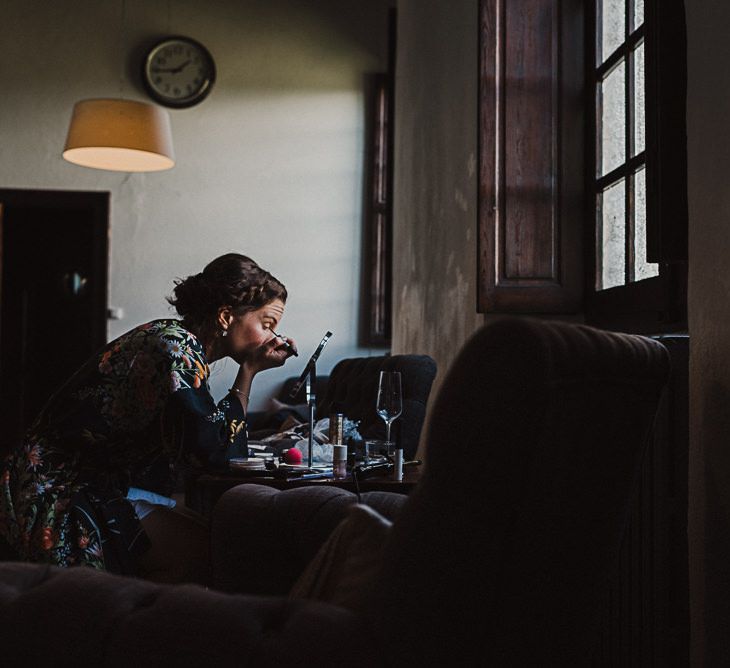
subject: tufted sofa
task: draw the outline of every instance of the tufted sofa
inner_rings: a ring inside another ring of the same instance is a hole
[[[289,489],[283,493],[268,486],[247,484],[235,487],[223,494],[216,506],[211,519],[211,533],[212,587],[229,592],[282,595],[287,593],[338,523],[345,518],[348,508],[359,500],[354,493],[328,486]],[[389,520],[396,520],[408,498],[401,494],[375,491],[361,494],[361,502],[368,505]]]
[[[282,597],[233,596],[191,585],[161,585],[80,568],[65,570],[32,564],[0,564],[0,643],[3,666],[89,666],[111,668],[160,668],[170,666],[177,668],[252,666],[370,666],[384,663],[383,652],[373,643],[366,655],[355,656],[344,640],[370,634],[360,615],[316,601],[292,601]]]
[[[377,568],[361,601],[347,609],[317,600],[294,600],[282,596],[354,502],[355,496],[331,487],[278,491],[247,483],[226,492],[213,513],[213,588],[240,593],[228,594],[185,586],[162,586],[75,569],[67,572],[23,564],[0,565],[0,624],[3,658],[31,665],[84,663],[103,666],[213,665],[290,666],[328,665],[417,666],[424,665],[589,666],[607,582],[614,568],[636,477],[669,370],[668,353],[660,343],[641,337],[603,332],[585,326],[507,317],[481,328],[463,348],[444,380],[431,412],[426,449],[426,469],[419,485],[407,499],[384,494],[363,499],[394,520],[385,540],[375,550]]]
[[[241,510],[238,487],[219,503],[213,518],[213,592],[194,585],[159,585],[127,577],[114,576],[84,568],[66,570],[32,564],[0,563],[0,650],[3,665],[54,666],[66,665],[159,667],[240,666],[384,666],[385,654],[371,638],[366,654],[355,655],[344,640],[373,635],[360,616],[329,604],[270,596],[285,593],[358,497],[338,488],[301,489],[279,496],[266,486],[246,485],[259,494],[258,504],[247,496],[244,517],[230,518]],[[361,501],[394,521],[408,497],[398,494],[372,492],[363,494]],[[248,595],[232,596],[229,592],[241,592]],[[263,562],[258,556],[268,554]]]

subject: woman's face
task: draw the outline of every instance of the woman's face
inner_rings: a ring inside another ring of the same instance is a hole
[[[281,340],[276,338],[274,334],[284,313],[285,305],[281,299],[276,299],[256,310],[237,315],[230,313],[227,318],[227,335],[223,340],[226,348],[225,353],[240,363],[250,360],[262,355],[266,349],[268,355],[280,355],[276,349],[283,346]],[[281,364],[286,358],[287,354],[283,354]]]

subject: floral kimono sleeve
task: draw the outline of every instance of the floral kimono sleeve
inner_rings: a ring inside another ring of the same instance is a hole
[[[181,456],[194,466],[212,469],[224,469],[232,457],[245,457],[247,453],[247,438],[245,416],[240,403],[236,398],[228,395],[217,406],[206,387],[178,389],[170,395],[163,422],[167,431],[164,439],[167,447],[171,446],[177,457]]]
[[[224,469],[231,458],[247,456],[247,439],[245,415],[239,400],[230,393],[216,405],[207,386],[209,372],[201,346],[181,327],[178,331],[164,330],[161,336],[171,356],[171,366],[169,372],[169,394],[165,403],[161,422],[163,445],[174,460],[184,459],[195,468]],[[175,334],[182,335],[179,339]]]

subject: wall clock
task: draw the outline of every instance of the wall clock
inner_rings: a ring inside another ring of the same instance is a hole
[[[152,98],[163,105],[176,108],[190,107],[202,101],[209,93],[215,80],[216,73],[214,61],[209,51],[201,44],[190,38],[179,36],[172,36],[164,39],[156,44],[148,51],[143,63],[142,79],[147,91]]]

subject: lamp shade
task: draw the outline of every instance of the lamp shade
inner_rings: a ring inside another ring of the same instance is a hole
[[[158,171],[172,168],[175,164],[168,111],[147,103],[120,99],[89,99],[80,101],[75,104],[62,157],[68,161],[82,166],[116,171],[133,172]]]

